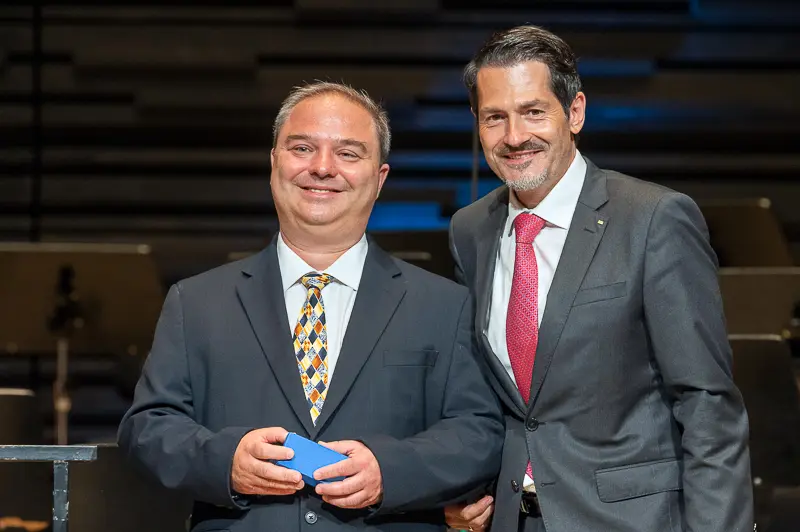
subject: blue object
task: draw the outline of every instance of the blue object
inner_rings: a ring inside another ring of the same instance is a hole
[[[314,472],[321,468],[341,461],[347,459],[347,456],[341,454],[296,434],[297,433],[289,433],[283,445],[294,450],[294,455],[292,459],[283,461],[275,461],[277,465],[298,471],[302,474],[303,480],[307,485],[314,486],[319,482],[313,478]],[[343,476],[326,480],[321,482],[331,482],[344,480]]]

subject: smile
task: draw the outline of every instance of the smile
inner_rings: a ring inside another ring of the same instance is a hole
[[[525,161],[534,157],[541,152],[537,151],[527,151],[525,152],[511,153],[503,156],[505,159],[516,162],[520,162]]]
[[[337,194],[342,191],[331,189],[311,187],[302,187],[301,185],[300,189],[307,194],[311,194],[315,196],[329,196]]]

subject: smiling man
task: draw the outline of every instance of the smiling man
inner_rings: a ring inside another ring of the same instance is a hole
[[[468,505],[447,508],[447,520],[456,529],[538,532],[744,532],[753,530],[747,415],[731,374],[731,360],[716,272],[717,265],[704,220],[694,202],[685,195],[596,166],[577,151],[577,136],[583,127],[587,104],[572,51],[562,39],[536,26],[523,26],[493,35],[467,67],[464,75],[487,163],[505,185],[455,214],[450,230],[457,278],[471,289],[476,301],[476,335],[482,345],[494,389],[505,407],[506,434],[501,473],[493,492]]]
[[[390,135],[386,113],[364,93],[334,83],[318,83],[295,89],[284,102],[274,124],[271,187],[281,229],[269,246],[257,255],[177,283],[169,292],[132,406],[122,421],[118,440],[127,453],[166,486],[190,492],[196,500],[191,520],[194,532],[231,529],[243,532],[359,529],[420,532],[445,530],[442,507],[468,499],[472,491],[484,489],[498,471],[503,438],[500,405],[480,370],[472,344],[472,310],[468,289],[390,257],[364,235],[368,219],[389,171]],[[338,480],[306,486],[299,473],[274,464],[292,456],[291,450],[282,446],[289,431],[320,442],[348,458],[315,472],[315,480]]]

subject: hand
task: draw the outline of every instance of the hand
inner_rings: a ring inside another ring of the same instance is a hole
[[[487,495],[473,504],[463,505],[449,506],[445,508],[445,517],[447,525],[452,528],[458,530],[468,530],[476,532],[482,532],[487,530],[494,508],[493,497]]]
[[[282,446],[289,432],[279,426],[254,430],[246,434],[240,441],[234,454],[231,478],[232,490],[244,495],[290,495],[303,488],[304,484],[300,473],[268,462],[270,460],[290,460],[294,454],[294,450]]]
[[[338,477],[347,477],[343,480],[327,483],[321,483],[316,486],[316,492],[328,503],[341,508],[358,509],[377,504],[382,498],[383,493],[382,476],[377,460],[368,447],[358,441],[341,441],[328,443],[319,442],[324,446],[349,457],[337,463],[318,469],[314,474],[315,480],[325,480]]]

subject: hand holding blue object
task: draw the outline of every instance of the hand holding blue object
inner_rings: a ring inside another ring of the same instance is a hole
[[[283,445],[294,450],[293,459],[274,462],[278,465],[300,472],[305,483],[311,486],[315,486],[320,482],[333,482],[343,480],[343,478],[334,478],[321,481],[314,480],[314,472],[318,469],[346,459],[348,457],[294,433],[289,433]]]

